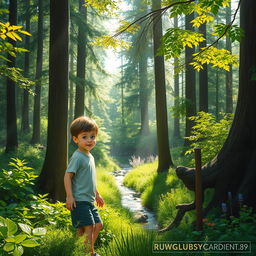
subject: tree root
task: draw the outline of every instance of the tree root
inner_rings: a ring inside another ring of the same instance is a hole
[[[181,204],[176,206],[176,209],[178,209],[178,211],[175,218],[171,224],[157,232],[162,233],[172,229],[175,227],[179,226],[180,223],[183,217],[187,211],[190,211],[195,209],[195,202],[193,202],[189,204]]]

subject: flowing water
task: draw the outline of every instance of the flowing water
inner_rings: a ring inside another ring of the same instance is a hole
[[[122,205],[130,210],[135,216],[138,215],[144,217],[146,216],[147,218],[145,222],[141,223],[146,229],[156,229],[158,228],[156,219],[153,213],[144,207],[142,205],[139,193],[123,185],[123,181],[124,177],[131,169],[132,168],[124,168],[122,169],[114,172],[114,175],[121,193],[122,199]]]

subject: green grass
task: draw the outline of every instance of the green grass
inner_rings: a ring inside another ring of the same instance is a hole
[[[168,224],[173,220],[176,215],[177,211],[175,207],[177,204],[188,203],[193,200],[193,193],[188,190],[178,178],[175,173],[174,169],[170,168],[168,172],[162,173],[157,174],[157,162],[153,162],[139,166],[130,171],[126,176],[124,180],[125,185],[134,189],[142,193],[141,197],[143,205],[153,210],[156,214],[158,222],[160,226],[164,226]],[[188,213],[191,220],[192,220],[194,213]]]

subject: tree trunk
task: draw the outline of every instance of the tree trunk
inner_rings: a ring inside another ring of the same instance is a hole
[[[124,58],[122,54],[121,52],[121,123],[123,128],[125,125],[125,121],[124,114],[125,116],[124,109],[124,81],[123,83],[124,78],[124,74],[123,59]]]
[[[234,120],[227,139],[217,156],[209,163],[202,168],[202,180],[204,189],[210,187],[215,188],[215,194],[205,210],[205,214],[213,207],[220,206],[221,202],[227,201],[227,193],[231,192],[233,196],[233,203],[234,209],[238,204],[237,197],[238,193],[243,194],[243,204],[256,208],[256,143],[256,131],[255,127],[256,109],[256,100],[255,102],[256,88],[255,70],[256,62],[256,38],[254,34],[256,27],[256,1],[252,0],[241,1],[241,27],[244,31],[245,35],[241,40],[240,54],[239,91],[237,106],[235,113]],[[188,188],[194,190],[195,184],[195,169],[188,170],[186,167],[178,167],[176,171],[178,176]]]
[[[174,106],[177,107],[178,107],[179,101],[179,96],[180,98],[179,92],[180,88],[179,83],[179,74],[175,74],[177,73],[175,71],[177,67],[176,64],[175,64],[174,69]],[[174,119],[174,132],[173,134],[174,138],[179,139],[181,138],[180,131],[180,118],[179,116],[175,116]],[[174,27],[177,28],[178,28],[178,18],[176,17],[174,17]],[[177,59],[175,59],[173,63],[177,63]]]
[[[232,113],[233,111],[233,94],[232,89],[233,85],[232,76],[232,66],[230,66],[230,71],[228,72],[226,72],[226,112],[228,113]],[[230,6],[226,7],[226,24],[229,24],[231,21],[231,3]],[[226,37],[226,49],[232,52],[231,39],[230,41],[229,37]]]
[[[70,80],[69,83],[69,122],[71,123],[73,121],[74,115],[74,85],[73,81]],[[70,73],[73,74],[74,72],[74,54],[71,49],[70,58]]]
[[[219,82],[220,78],[219,80],[219,74],[220,70],[218,69],[216,70],[216,74],[215,89],[216,89],[215,94],[215,110],[216,120],[219,120],[219,86],[220,88]]]
[[[185,133],[185,137],[187,137],[191,136],[192,126],[193,128],[194,123],[193,121],[188,119],[189,117],[197,115],[196,114],[196,99],[195,78],[195,71],[193,67],[189,64],[191,61],[192,56],[194,52],[194,48],[192,48],[186,47],[185,54],[186,67],[185,80],[185,88],[186,108],[186,116]],[[191,15],[186,15],[185,20],[185,28],[188,30],[193,30],[193,28],[191,22],[194,18],[194,14],[189,14]],[[186,139],[184,145],[185,147],[189,145],[190,141]]]
[[[84,4],[84,0],[78,0],[79,2],[79,7],[80,21],[79,19],[78,24],[77,55],[77,77],[78,81],[76,85],[75,106],[75,118],[84,115],[85,103],[85,77],[86,55],[86,35],[85,30],[84,23],[86,23],[87,17],[87,8],[83,6]]]
[[[45,159],[41,173],[39,177],[39,186],[44,193],[49,193],[49,197],[56,200],[64,201],[65,195],[63,181],[64,173],[67,166],[67,128],[68,106],[68,52],[69,36],[68,32],[69,22],[69,11],[68,0],[50,0],[50,39],[49,62],[49,92],[48,115],[48,128],[47,147]]]
[[[43,56],[43,0],[38,0],[38,30],[37,49],[36,70],[36,75],[35,77],[36,81],[35,90],[34,103],[33,124],[33,132],[31,142],[33,144],[40,143],[40,138],[41,126],[40,119],[41,115],[40,111],[41,99],[41,78],[42,74]]]
[[[7,79],[7,110],[6,114],[7,132],[6,147],[5,152],[7,153],[11,151],[15,150],[18,145],[17,127],[16,106],[16,86],[14,82],[8,78]],[[16,25],[17,23],[17,0],[10,0],[9,5],[9,21],[11,25]],[[15,59],[12,55],[8,55],[8,59],[7,66],[10,68],[15,67]],[[9,38],[8,37],[8,42],[12,44],[15,48],[16,42]]]
[[[156,112],[157,132],[158,154],[158,167],[157,171],[160,172],[168,171],[169,167],[173,164],[170,153],[169,143],[168,128],[167,113],[166,94],[165,73],[164,56],[157,56],[157,52],[159,47],[161,43],[161,39],[163,35],[162,28],[162,24],[161,13],[157,12],[153,17],[153,36],[154,58],[154,63],[155,85],[155,92]],[[156,10],[161,8],[161,0],[152,0],[152,9]]]
[[[199,111],[209,112],[208,111],[208,69],[206,64],[204,65],[203,66],[203,70],[200,70],[199,75]],[[201,25],[199,29],[200,33],[202,33],[205,38],[206,38],[206,23],[205,23]],[[200,43],[200,48],[205,47],[206,47],[206,40]]]
[[[28,133],[29,131],[29,95],[28,90],[23,90],[23,98],[22,111],[21,130],[24,133]],[[29,77],[29,73],[30,57],[30,52],[26,52],[25,55],[24,71],[24,75],[25,77]],[[26,0],[26,6],[27,10],[26,15],[26,31],[29,32],[30,32],[30,12],[29,14],[30,6],[30,0]],[[30,37],[28,36],[26,36],[25,41],[25,49],[29,50],[30,46]]]
[[[149,125],[148,106],[148,84],[147,65],[147,46],[146,44],[143,48],[139,57],[139,88],[140,106],[141,122],[141,126],[140,131],[142,135],[148,135],[149,133]]]

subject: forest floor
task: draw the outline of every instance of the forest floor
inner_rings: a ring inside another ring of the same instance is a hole
[[[189,212],[182,221],[179,227],[167,232],[158,234],[156,230],[146,230],[139,224],[135,223],[132,214],[121,205],[121,196],[112,173],[116,166],[97,167],[97,181],[99,191],[106,203],[105,208],[99,210],[104,223],[104,228],[100,233],[96,246],[97,252],[103,256],[145,256],[156,255],[152,250],[154,241],[241,241],[252,241],[252,251],[256,252],[255,244],[256,236],[256,218],[249,209],[244,208],[240,218],[218,218],[212,215],[204,222],[204,230],[200,232],[194,230],[191,224],[195,218],[194,212]],[[77,238],[70,222],[69,211],[65,209],[64,204],[47,202],[44,196],[34,195],[30,201],[20,198],[19,203],[6,203],[9,199],[0,199],[0,215],[12,219],[17,223],[24,221],[33,227],[44,226],[47,230],[47,234],[39,241],[40,246],[32,248],[24,248],[24,256],[80,256],[84,255],[84,244],[82,238]],[[174,170],[170,169],[167,173],[157,174],[157,161],[137,166],[128,173],[124,181],[125,185],[131,187],[141,193],[142,204],[155,212],[159,227],[164,227],[172,221],[176,214],[176,205],[182,203],[188,203],[193,200],[194,194],[188,191],[176,176]],[[11,167],[7,164],[11,158],[26,159],[27,165],[34,168],[34,173],[38,174],[44,153],[41,148],[27,147],[23,145],[15,155],[7,155],[1,152],[1,169],[9,170]],[[20,197],[23,187],[18,190],[16,184],[16,191],[13,187],[7,188],[0,187],[0,194],[4,193],[14,197]],[[190,251],[180,253],[173,253],[170,255],[191,255]],[[217,253],[199,252],[195,255],[215,255]],[[22,167],[18,170],[15,166],[18,173],[32,171]],[[212,191],[206,191],[206,198],[211,198]],[[5,172],[9,180],[13,177],[9,172]],[[0,183],[6,178],[1,173]],[[12,173],[16,172],[12,165]],[[246,255],[238,253],[234,255]]]

